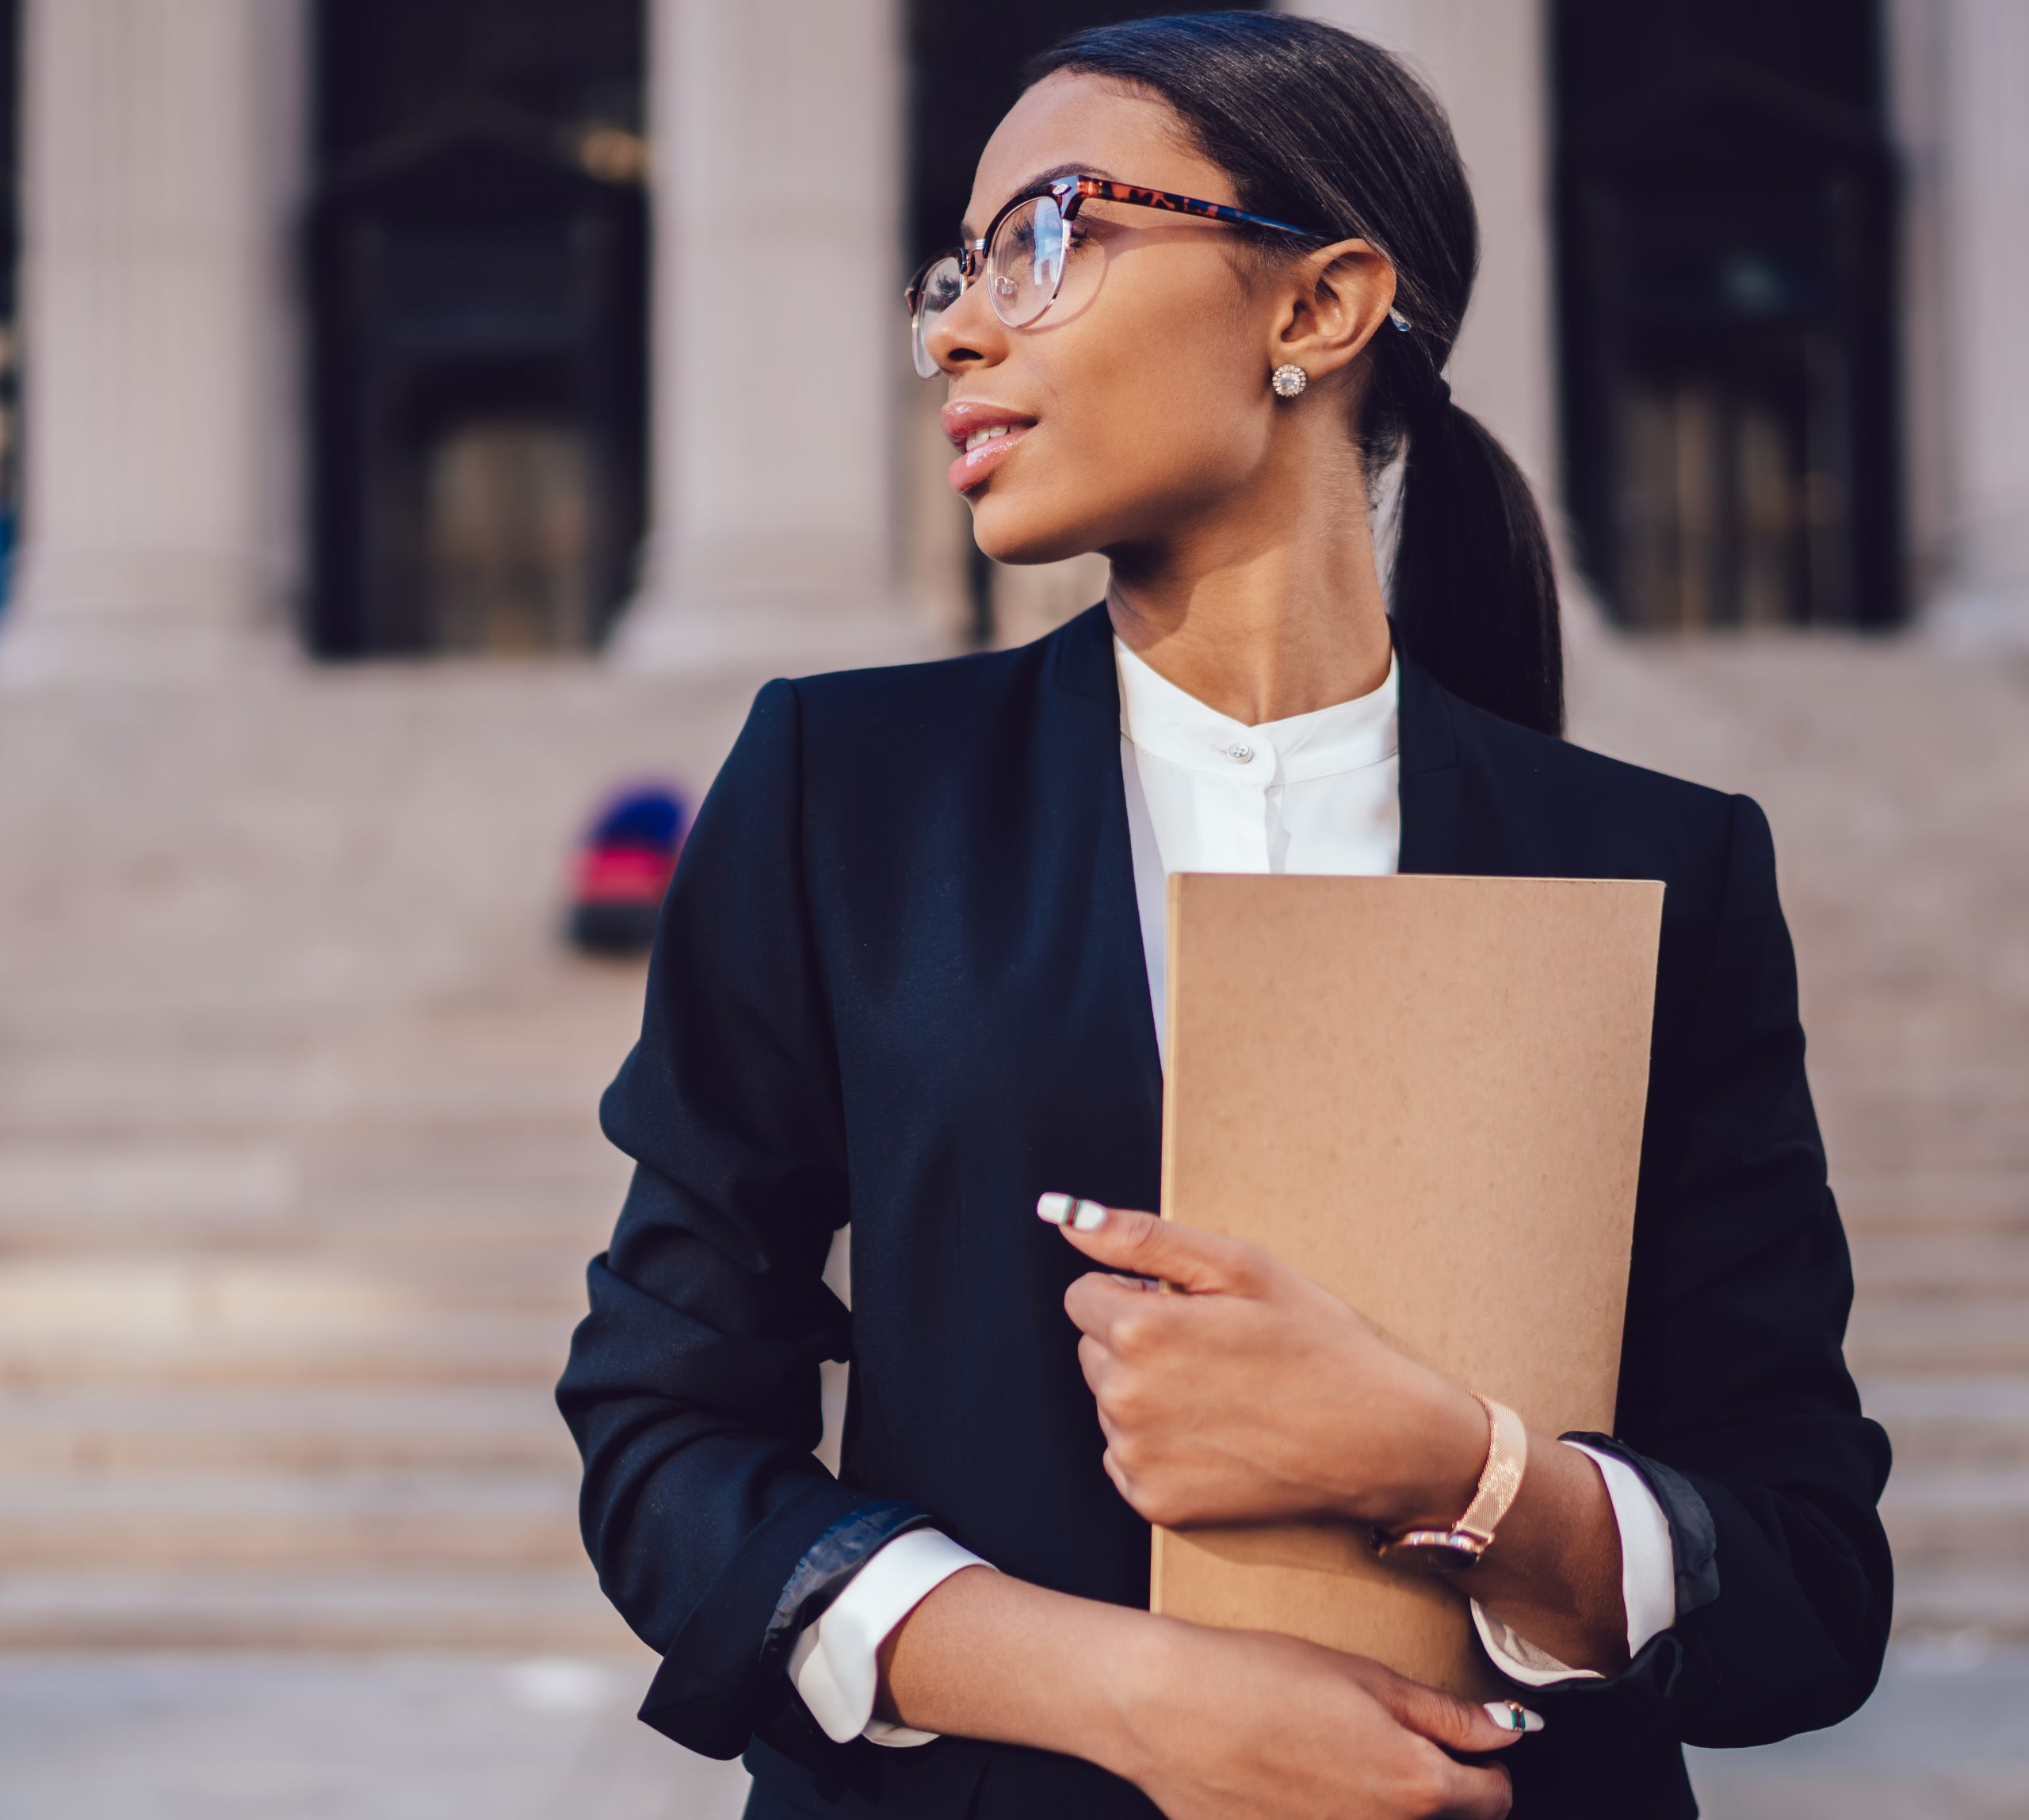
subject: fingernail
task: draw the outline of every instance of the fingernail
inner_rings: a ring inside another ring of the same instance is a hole
[[[1049,1192],[1039,1196],[1035,1210],[1039,1218],[1051,1224],[1087,1233],[1097,1230],[1105,1224],[1109,1210],[1100,1203],[1061,1193]]]
[[[1539,1732],[1545,1728],[1545,1722],[1542,1715],[1512,1701],[1486,1702],[1484,1709],[1496,1724],[1511,1731],[1523,1733]]]

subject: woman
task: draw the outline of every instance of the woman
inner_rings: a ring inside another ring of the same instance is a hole
[[[585,1455],[584,1532],[609,1596],[664,1658],[643,1717],[694,1749],[747,1757],[755,1814],[1346,1816],[1693,1814],[1679,1743],[1750,1744],[1840,1719],[1867,1696],[1885,1646],[1890,1564],[1874,1509],[1888,1460],[1840,1358],[1851,1276],[1804,1078],[1792,963],[1758,809],[1563,745],[1556,602],[1542,531],[1523,482],[1440,379],[1476,263],[1471,199],[1441,112],[1385,53],[1318,24],[1255,13],[1151,21],[1087,32],[1049,55],[982,156],[962,247],[911,288],[919,368],[947,380],[953,476],[988,554],[1014,563],[1105,551],[1114,578],[1105,605],[1023,650],[768,686],[698,819],[663,915],[641,1039],[604,1102],[606,1129],[640,1165],[559,1395]],[[1664,878],[1665,920],[1617,1439],[1527,1436],[1263,1252],[1153,1222],[1161,1072],[1151,992],[1166,870],[1395,870]],[[1465,1587],[1514,1700],[1481,1711],[1330,1650],[1151,1616],[1148,1524],[1330,1517],[1382,1532],[1462,1529],[1505,1447],[1527,1466]],[[816,1463],[819,1360],[854,1361],[840,1478]],[[1366,509],[1380,465],[1401,453],[1390,630]],[[854,1230],[851,1315],[820,1278],[835,1229]]]

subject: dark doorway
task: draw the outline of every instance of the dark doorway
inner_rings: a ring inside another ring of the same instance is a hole
[[[956,243],[979,158],[996,124],[1022,91],[1022,72],[1030,60],[1076,30],[1135,18],[1186,13],[1239,10],[1248,0],[1170,0],[1170,4],[1122,4],[1101,0],[1026,0],[1022,6],[986,6],[976,0],[908,0],[910,189],[905,225],[911,271],[932,254]],[[985,644],[995,636],[991,561],[973,548],[969,577],[975,642]]]
[[[1885,124],[1880,17],[1872,0],[1557,0],[1553,12],[1565,468],[1582,560],[1612,612],[1631,625],[1687,628],[1751,623],[1889,625],[1902,617],[1893,300],[1896,273],[1894,180]]]
[[[310,642],[326,656],[579,649],[596,644],[628,593],[644,517],[647,237],[642,0],[323,0],[316,29],[319,178],[309,234],[313,357],[315,577]]]

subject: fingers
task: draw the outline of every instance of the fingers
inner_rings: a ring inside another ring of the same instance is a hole
[[[1064,1302],[1067,1313],[1083,1333],[1114,1352],[1121,1350],[1121,1330],[1124,1326],[1129,1337],[1137,1332],[1149,1337],[1176,1310],[1163,1306],[1160,1298],[1149,1295],[1133,1281],[1102,1271],[1091,1271],[1076,1279],[1066,1292]]]
[[[1446,1761],[1439,1770],[1440,1805],[1428,1810],[1435,1820],[1506,1820],[1512,1805],[1511,1783],[1505,1768],[1500,1765],[1469,1765]]]
[[[1134,1501],[1132,1485],[1110,1445],[1102,1455],[1102,1465],[1109,1478],[1122,1499],[1132,1505]]]
[[[1082,1375],[1095,1398],[1099,1395],[1106,1377],[1114,1364],[1113,1355],[1099,1339],[1088,1333],[1082,1334],[1078,1344],[1077,1354]],[[1104,1420],[1104,1413],[1102,1409],[1101,1416]]]
[[[1058,1226],[1079,1249],[1110,1270],[1159,1279],[1189,1293],[1253,1293],[1259,1284],[1263,1254],[1253,1245],[1165,1222],[1147,1212],[1108,1208],[1097,1202],[1053,1192],[1038,1198],[1037,1217]]]
[[[1359,1677],[1370,1694],[1403,1726],[1448,1751],[1477,1754],[1505,1749],[1525,1733],[1543,1730],[1542,1718],[1514,1701],[1496,1701],[1483,1706],[1393,1673],[1378,1664],[1362,1660]]]

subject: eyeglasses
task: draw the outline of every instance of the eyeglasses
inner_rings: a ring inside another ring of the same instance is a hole
[[[1062,289],[1072,239],[1070,227],[1088,199],[1121,203],[1319,239],[1308,230],[1224,205],[1083,174],[1051,179],[1011,200],[995,215],[984,236],[930,259],[905,291],[915,371],[924,378],[935,377],[940,368],[927,346],[927,336],[942,316],[984,271],[994,313],[1003,324],[1014,329],[1031,325],[1057,300]]]

